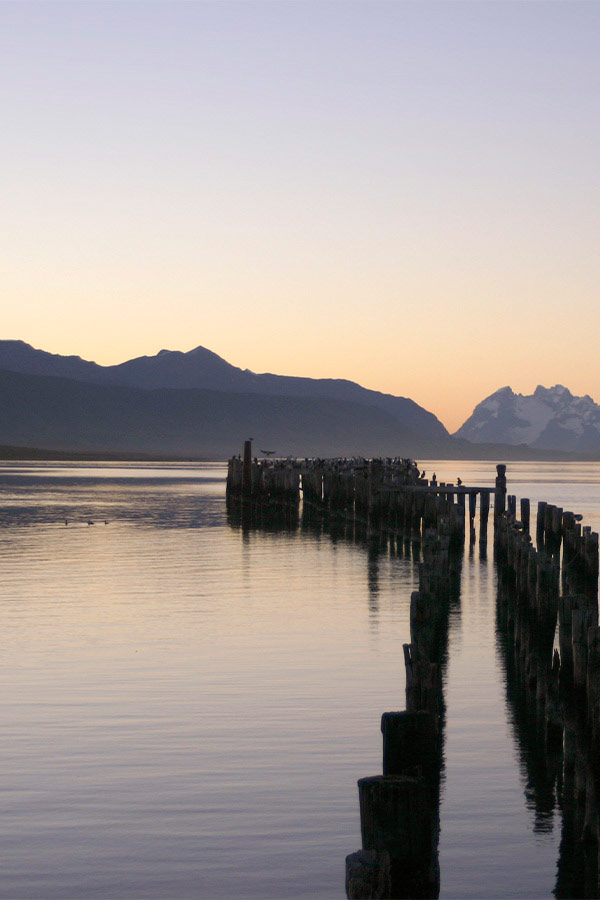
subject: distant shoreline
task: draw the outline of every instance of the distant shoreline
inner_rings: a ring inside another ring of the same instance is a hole
[[[212,462],[226,463],[228,456],[205,456],[139,453],[132,452],[55,450],[9,445],[0,445],[0,460],[28,461],[127,462],[201,463]],[[434,448],[423,448],[425,452],[415,455],[420,460],[438,459],[475,460],[560,462],[600,462],[597,455],[572,453],[509,445],[470,445],[464,440],[461,447],[454,447],[451,451],[439,449],[435,452]]]
[[[180,456],[123,452],[124,453],[108,452],[58,451],[45,449],[5,445],[0,445],[0,460],[47,461],[91,461],[154,462],[226,462],[226,460],[213,457],[191,456]]]

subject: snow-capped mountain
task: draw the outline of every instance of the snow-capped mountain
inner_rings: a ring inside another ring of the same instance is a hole
[[[497,391],[481,402],[470,417],[456,433],[456,437],[479,443],[507,443],[515,445],[524,444],[539,448],[591,453],[600,452],[600,405],[596,404],[589,395],[580,397],[572,395],[568,389],[562,385],[546,388],[540,385],[532,395],[517,394],[508,386]]]

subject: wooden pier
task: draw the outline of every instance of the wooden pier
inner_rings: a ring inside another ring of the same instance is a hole
[[[499,465],[495,488],[439,482],[433,477],[427,480],[412,459],[339,459],[259,460],[252,457],[251,441],[245,441],[243,455],[228,460],[227,495],[257,502],[304,501],[330,513],[366,519],[382,529],[408,531],[418,540],[426,528],[435,525],[441,515],[449,517],[452,542],[463,541],[468,519],[470,543],[476,540],[474,524],[477,510],[477,496],[480,498],[479,523],[479,541],[484,545],[487,541],[490,496],[494,496],[494,510],[505,510],[506,484],[505,466]]]
[[[597,800],[600,796],[600,630],[598,616],[599,539],[576,513],[539,501],[533,528],[530,499],[507,494],[506,466],[498,463],[494,488],[442,483],[423,474],[411,459],[255,460],[247,441],[243,456],[229,460],[227,500],[254,509],[283,508],[297,511],[300,501],[329,523],[340,522],[411,543],[419,560],[419,589],[410,596],[410,643],[403,645],[406,674],[406,710],[383,713],[381,724],[383,743],[382,773],[358,780],[362,848],[346,858],[346,894],[353,899],[439,896],[439,803],[445,720],[442,671],[446,659],[450,610],[457,597],[467,526],[470,545],[476,542],[475,523],[479,495],[479,540],[482,555],[486,553],[490,502],[493,497],[493,546],[498,577],[497,626],[503,651],[510,702],[519,702],[520,738],[547,759],[549,781],[559,779],[563,830],[555,896],[600,897],[598,858],[600,831]]]

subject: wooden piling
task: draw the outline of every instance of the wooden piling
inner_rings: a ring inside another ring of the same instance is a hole
[[[439,724],[430,712],[424,710],[412,711],[406,710],[401,712],[387,712],[382,715],[381,728],[383,739],[383,775],[397,775],[406,774],[408,770],[420,769],[426,777],[432,777],[439,769]]]
[[[487,544],[487,537],[488,521],[490,501],[490,495],[486,492],[482,492],[480,496],[480,527],[479,538],[480,544]]]
[[[495,487],[494,518],[495,526],[506,507],[507,484],[506,473],[506,464],[499,464],[496,466],[497,472]]]
[[[381,900],[392,897],[390,856],[386,851],[360,850],[346,857],[346,872],[345,887],[348,900]]]
[[[537,506],[536,529],[536,542],[538,549],[542,549],[545,545],[545,513],[547,504],[543,501],[539,501]]]
[[[587,661],[586,684],[587,714],[592,730],[592,738],[595,751],[598,751],[600,742],[600,722],[599,718],[600,708],[600,629],[597,625],[589,627],[587,635]]]
[[[475,534],[474,523],[476,511],[477,494],[473,492],[469,494],[469,541],[472,545],[475,541]],[[464,503],[464,495],[462,495],[463,501]]]
[[[431,807],[430,799],[425,780],[420,777],[382,775],[363,778],[358,781],[362,842],[363,849],[377,853],[388,852],[390,859],[392,898],[416,898],[429,896],[437,877],[435,857],[436,816]]]
[[[573,657],[573,682],[576,687],[582,690],[586,690],[588,662],[588,629],[598,626],[598,611],[584,607],[583,609],[574,609],[572,613],[572,635]]]
[[[247,439],[244,443],[243,462],[242,490],[243,496],[251,496],[252,492],[252,441]]]
[[[520,519],[524,533],[530,534],[530,500],[527,498],[520,498]]]

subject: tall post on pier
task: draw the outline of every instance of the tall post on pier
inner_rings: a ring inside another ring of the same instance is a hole
[[[506,507],[507,484],[506,475],[506,464],[499,464],[496,466],[497,472],[495,487],[494,516],[495,531],[499,519]]]
[[[252,441],[247,439],[244,443],[243,463],[242,484],[242,494],[249,497],[252,493]]]

